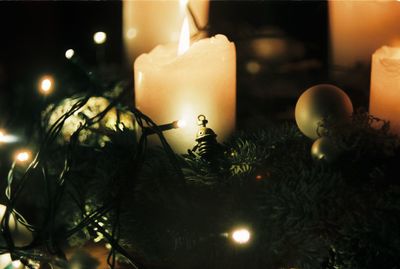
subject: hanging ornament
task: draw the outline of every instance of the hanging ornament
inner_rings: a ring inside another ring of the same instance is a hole
[[[324,161],[328,163],[332,163],[336,161],[340,154],[340,152],[336,145],[334,144],[330,138],[326,137],[321,137],[316,140],[313,144],[311,148],[311,154],[313,158],[314,159],[318,161]]]
[[[214,131],[210,128],[206,127],[208,121],[204,115],[198,115],[198,121],[199,129],[196,135],[196,139],[197,145],[193,148],[191,152],[197,154],[202,158],[206,160],[212,160],[219,152],[220,154],[221,146],[216,139],[217,136]]]
[[[11,234],[11,237],[15,246],[18,247],[23,247],[28,245],[32,242],[33,238],[32,232],[28,229],[26,221],[21,215],[14,210],[10,213],[8,224],[8,227]],[[0,219],[2,223],[2,221],[6,211],[6,206],[1,204],[0,205]]]
[[[295,116],[296,122],[301,132],[308,137],[315,140],[322,135],[325,131],[321,126],[324,120],[328,120],[334,123],[343,123],[349,121],[353,111],[352,102],[345,92],[336,86],[327,84],[319,84],[308,89],[301,95],[297,102],[295,110]]]

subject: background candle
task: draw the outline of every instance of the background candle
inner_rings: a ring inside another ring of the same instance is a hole
[[[370,112],[372,115],[385,120],[389,120],[391,124],[391,130],[400,135],[400,48],[390,47],[384,46],[375,52],[372,57],[371,87],[370,98]]]
[[[180,119],[186,120],[186,127],[163,132],[175,151],[181,153],[185,153],[195,145],[195,139],[198,128],[197,123],[197,115],[204,114],[209,122],[208,127],[212,128],[218,135],[218,142],[224,141],[234,129],[235,125],[236,99],[236,54],[234,44],[221,34],[216,36],[195,42],[186,52],[179,56],[177,54],[177,45],[158,46],[148,54],[144,54],[138,57],[134,64],[135,80],[135,91],[136,105],[140,110],[148,115],[158,124],[166,123]]]
[[[203,27],[207,24],[208,20],[209,0],[123,0],[123,34],[124,44],[127,56],[128,63],[131,64],[136,57],[143,53],[148,52],[157,45],[172,42],[177,42],[179,39],[180,28],[183,20],[188,14],[186,4],[190,6],[200,26]],[[195,33],[196,29],[192,21],[190,21],[191,25],[191,33]]]
[[[358,63],[369,65],[371,54],[383,44],[394,45],[400,41],[400,29],[399,25],[400,11],[400,2],[392,0],[390,1],[380,1],[376,0],[368,1],[339,1],[329,0],[329,17],[331,41],[331,51],[333,64],[339,66],[351,67]]]

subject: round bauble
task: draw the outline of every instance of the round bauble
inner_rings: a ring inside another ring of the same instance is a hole
[[[25,225],[18,221],[17,220],[17,215],[15,212],[11,212],[10,216],[9,217],[9,230],[11,234],[11,237],[15,246],[18,247],[23,247],[28,245],[33,241],[33,237],[32,233]],[[0,204],[0,221],[2,221],[5,214],[6,209],[5,205]]]
[[[109,140],[104,131],[108,129],[115,130],[118,120],[124,128],[133,129],[133,117],[130,113],[119,111],[115,108],[111,108],[99,122],[91,126],[91,129],[85,129],[80,132],[78,138],[81,143],[90,143],[90,141],[94,141],[99,144],[102,145]],[[78,129],[81,124],[85,123],[86,119],[92,118],[106,109],[110,103],[107,98],[95,96],[88,99],[87,103],[72,115],[66,119],[63,125],[58,138],[58,142],[63,143],[70,140],[73,133]],[[56,106],[50,105],[43,114],[43,118],[47,120],[48,129],[55,123],[67,112],[75,105],[77,101],[76,98],[66,98]]]
[[[343,123],[349,121],[353,111],[352,102],[345,92],[339,88],[335,86],[327,84],[320,84],[307,89],[300,97],[297,102],[295,110],[295,116],[296,122],[301,132],[308,137],[312,139],[316,139],[324,133],[324,130],[321,126],[323,120],[328,120],[333,123]]]
[[[340,154],[340,151],[334,143],[327,137],[321,137],[316,140],[313,144],[311,148],[311,154],[313,158],[314,159],[318,161],[324,161],[328,163],[332,163],[336,161]]]

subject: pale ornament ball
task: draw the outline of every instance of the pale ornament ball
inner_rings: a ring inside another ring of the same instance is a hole
[[[332,141],[327,137],[321,137],[316,140],[313,144],[311,148],[311,154],[313,158],[314,159],[318,161],[324,161],[328,163],[332,163],[336,161],[340,154],[340,151]]]
[[[106,109],[110,103],[109,100],[103,97],[98,97],[94,96],[89,99],[86,104],[72,115],[66,119],[63,125],[58,138],[58,142],[62,143],[66,141],[69,141],[73,133],[78,129],[80,125],[85,123],[86,120],[94,117]],[[80,132],[78,138],[80,142],[90,141],[91,139],[95,139],[102,145],[110,139],[105,135],[101,135],[97,137],[95,130],[107,129],[116,130],[117,126],[116,126],[118,119],[116,108],[111,108],[99,122],[91,126],[92,130],[85,129]],[[60,104],[55,107],[52,105],[48,107],[46,111],[42,115],[45,120],[48,117],[47,123],[49,128],[55,123],[77,103],[76,98],[65,98]],[[134,125],[134,121],[133,117],[130,113],[119,111],[119,116],[120,128],[125,127],[123,128],[133,129]]]
[[[9,228],[13,242],[16,247],[23,247],[29,245],[33,240],[33,235],[32,233],[24,224],[17,221],[17,213],[13,212],[11,212],[9,219]],[[5,205],[0,204],[0,220],[1,222],[5,214],[6,209]]]
[[[319,84],[308,89],[301,95],[297,102],[295,109],[295,117],[297,125],[302,133],[308,137],[315,140],[323,133],[323,129],[320,126],[324,119],[328,119],[330,122],[339,123],[350,121],[353,110],[352,102],[345,92],[336,86],[328,84]]]

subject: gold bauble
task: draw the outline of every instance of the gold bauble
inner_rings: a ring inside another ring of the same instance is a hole
[[[68,118],[65,121],[60,132],[59,142],[69,141],[69,140],[72,135],[86,119],[92,118],[106,109],[110,103],[105,97],[95,97],[90,97],[85,105]],[[111,108],[99,122],[91,126],[91,130],[86,129],[81,131],[78,138],[80,142],[84,142],[94,137],[96,129],[101,132],[107,129],[115,130],[118,121],[117,110],[116,108]],[[48,129],[61,117],[73,107],[77,101],[73,98],[66,98],[56,107],[50,106],[47,111],[44,112],[44,116],[50,113],[48,120]],[[130,113],[119,111],[119,122],[125,127],[123,128],[133,129],[133,117]],[[100,145],[109,140],[106,135],[100,135],[96,138]]]
[[[350,121],[350,117],[353,112],[352,102],[345,92],[339,88],[335,86],[327,84],[319,84],[308,89],[301,95],[297,102],[295,110],[295,117],[297,125],[302,133],[308,137],[315,140],[325,131],[320,126],[324,119],[328,119],[330,122],[339,123]]]
[[[324,161],[328,163],[332,163],[337,160],[338,156],[340,155],[340,151],[336,146],[329,138],[325,137],[321,137],[316,140],[313,144],[311,148],[311,154],[313,158],[314,159],[318,161]]]

